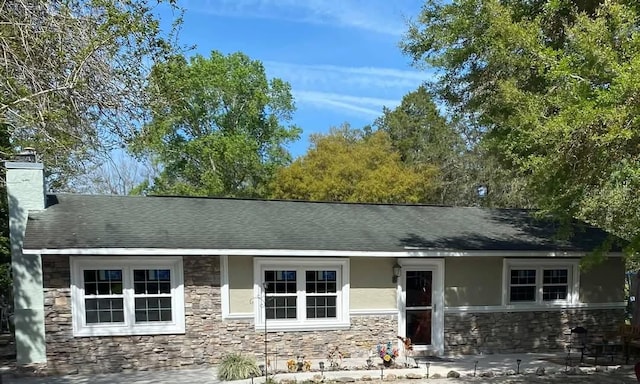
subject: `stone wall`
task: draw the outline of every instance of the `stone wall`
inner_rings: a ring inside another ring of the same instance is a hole
[[[184,257],[185,309],[185,334],[175,335],[140,336],[86,337],[73,337],[72,330],[69,256],[43,256],[45,320],[47,364],[46,369],[52,373],[89,372],[115,372],[128,370],[169,369],[187,366],[192,367],[211,363],[219,354],[219,325],[221,321],[220,284],[219,261],[217,257]]]
[[[264,355],[264,332],[255,332],[253,320],[236,320],[222,321],[221,314],[219,257],[192,256],[182,258],[184,266],[186,333],[177,335],[90,337],[73,337],[71,311],[69,256],[43,256],[47,364],[45,368],[48,373],[96,373],[134,370],[192,368],[216,363],[226,353],[239,351],[255,355],[260,361]],[[348,330],[313,332],[274,332],[268,334],[268,347],[270,359],[285,360],[302,354],[309,359],[326,359],[328,351],[337,346],[341,352],[354,357],[363,357],[381,341],[395,341],[397,326],[397,316],[352,316],[352,326]]]
[[[264,333],[255,330],[252,320],[222,320],[221,313],[219,257],[191,256],[183,258],[185,293],[186,334],[148,336],[74,337],[72,331],[69,256],[43,256],[47,372],[52,373],[97,372],[115,372],[133,370],[192,368],[216,363],[227,353],[240,351],[254,355],[261,362],[264,355]],[[623,310],[584,310],[492,313],[445,313],[445,353],[450,354],[526,352],[539,352],[565,349],[567,338],[566,334],[571,327],[582,325],[592,333],[614,332],[623,319]],[[308,359],[327,359],[328,352],[336,347],[348,357],[363,358],[376,347],[378,342],[395,341],[397,330],[397,315],[353,316],[349,330],[280,332],[268,333],[268,352],[273,364],[301,355]]]
[[[566,351],[570,329],[574,327],[581,326],[587,329],[590,335],[604,335],[615,332],[624,319],[624,309],[571,309],[558,311],[509,312],[479,313],[451,313],[445,314],[445,354],[509,353]]]

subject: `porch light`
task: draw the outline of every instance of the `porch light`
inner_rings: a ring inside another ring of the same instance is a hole
[[[392,266],[393,270],[393,275],[392,282],[396,284],[400,275],[401,270],[401,266],[397,262]]]

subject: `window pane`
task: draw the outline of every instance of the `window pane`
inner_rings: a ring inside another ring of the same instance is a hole
[[[135,294],[145,294],[146,292],[146,287],[145,283],[135,283],[134,286],[134,290]]]
[[[160,319],[160,314],[158,310],[149,310],[148,313],[148,317],[147,321],[159,321]]]
[[[122,294],[122,270],[83,270],[84,286],[85,295],[101,295]]]
[[[123,299],[121,298],[109,298],[97,299],[93,298],[91,299],[85,299],[85,319],[87,324],[102,323],[119,323],[124,322]]]
[[[115,311],[111,314],[113,314],[113,322],[119,323],[123,323],[124,321],[124,312],[122,311]]]
[[[307,318],[323,318],[336,317],[336,298],[333,296],[307,296],[307,306],[306,310],[307,314]]]
[[[159,284],[155,282],[147,282],[147,294],[157,294],[159,291]]]
[[[85,302],[85,310],[93,310],[97,309],[97,300],[95,299],[86,299]]]
[[[296,278],[296,271],[276,270],[264,271],[264,282],[266,285],[266,293],[279,293],[283,294],[290,293],[295,293],[297,289]]]
[[[167,321],[171,320],[171,298],[146,297],[144,298],[135,298],[135,314],[136,322],[146,322]]]
[[[98,283],[98,294],[101,295],[108,295],[112,292],[110,290],[110,285],[107,281],[107,283]]]
[[[171,309],[171,298],[160,298],[159,300],[160,308],[163,309]]]
[[[111,312],[109,311],[98,311],[98,314],[99,322],[104,323],[112,322]]]
[[[528,269],[521,269],[517,270],[513,269],[511,271],[511,284],[536,284],[536,270]]]
[[[406,271],[406,307],[415,307],[432,306],[432,271]]]
[[[160,313],[160,317],[161,315],[160,321],[171,321],[172,319],[171,310],[169,309],[167,310],[161,310]]]
[[[535,293],[536,289],[535,286],[512,286],[510,289],[510,301],[512,302],[535,301]]]
[[[145,271],[143,270],[134,270],[134,280],[137,281],[144,281],[145,279]]]
[[[306,293],[335,293],[337,273],[335,270],[311,270],[305,272],[306,282]]]
[[[85,290],[85,295],[96,295],[97,293],[97,284],[95,283],[85,283],[84,292]]]
[[[543,284],[567,284],[568,280],[568,269],[557,269],[553,270],[543,270]]]
[[[113,282],[111,286],[111,293],[114,294],[122,294],[123,290],[123,288],[122,283]]]
[[[137,294],[156,294],[161,293],[161,289],[165,291],[164,293],[168,293],[171,291],[167,291],[166,281],[170,281],[170,270],[166,269],[148,269],[144,270],[134,270],[134,292]]]
[[[171,292],[171,284],[167,282],[161,282],[159,286],[160,290],[159,293],[168,294],[172,293]]]
[[[95,270],[84,270],[84,279],[85,283],[90,282],[96,282],[97,280],[97,271]]]
[[[296,309],[297,297],[293,296],[288,296],[286,297],[282,297],[268,298],[266,305],[266,313],[267,319],[285,319],[296,318]]]
[[[147,320],[147,315],[146,311],[142,310],[136,310],[135,313],[135,319],[136,323],[142,322],[146,322]]]
[[[409,337],[414,345],[428,345],[432,344],[432,311],[430,310],[407,310],[405,319],[406,333],[407,337]]]
[[[566,300],[568,295],[568,289],[566,285],[560,285],[554,286],[553,284],[549,286],[543,286],[543,300],[545,301],[562,300]]]
[[[86,323],[89,324],[98,323],[98,315],[97,311],[88,311],[86,314]]]

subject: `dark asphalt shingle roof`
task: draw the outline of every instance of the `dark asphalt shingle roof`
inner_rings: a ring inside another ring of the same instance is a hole
[[[448,207],[419,205],[365,204],[174,197],[136,197],[57,194],[48,196],[49,206],[45,211],[30,213],[24,245],[25,249],[102,248],[174,248],[197,249],[278,249],[366,251],[404,251],[408,249],[493,251],[589,251],[601,244],[607,235],[604,231],[584,225],[578,228],[569,240],[557,239],[557,226],[551,222],[535,220],[529,211],[467,207]]]

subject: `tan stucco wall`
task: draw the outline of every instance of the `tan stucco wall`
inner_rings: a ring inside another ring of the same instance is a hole
[[[625,268],[623,258],[619,257],[612,257],[599,264],[592,267],[585,271],[580,271],[580,287],[579,298],[582,303],[608,303],[625,301],[624,296],[624,280]]]
[[[392,283],[392,267],[395,261],[393,258],[374,258],[354,257],[350,259],[350,285],[350,310],[377,309],[393,309],[397,308],[396,294],[396,283]]]
[[[251,301],[253,297],[253,258],[250,256],[228,256],[228,280],[229,278],[230,313],[253,313],[253,307]]]
[[[456,258],[445,258],[445,306],[451,307],[464,306],[495,305],[501,305],[502,289],[502,279],[503,257],[456,257]]]

